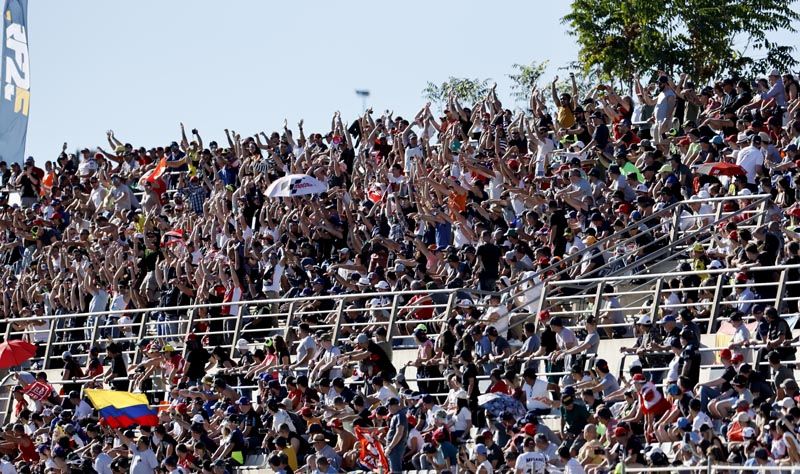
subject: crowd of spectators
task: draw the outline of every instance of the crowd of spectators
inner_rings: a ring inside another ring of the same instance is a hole
[[[0,435],[1,472],[189,473],[223,474],[255,457],[277,473],[376,470],[368,454],[380,447],[391,472],[417,469],[441,472],[598,473],[645,466],[760,465],[799,464],[800,393],[794,376],[793,319],[800,287],[789,285],[781,308],[751,302],[779,296],[777,264],[798,265],[800,98],[796,78],[773,70],[766,78],[726,78],[707,86],[660,73],[646,86],[636,77],[633,97],[599,84],[580,98],[573,78],[573,93],[532,89],[528,113],[514,113],[502,105],[494,88],[469,107],[450,95],[439,115],[427,104],[409,118],[369,110],[348,124],[335,112],[330,129],[306,135],[303,125],[248,137],[225,129],[225,141],[205,143],[196,129],[164,147],[138,148],[108,131],[108,149],[98,146],[71,156],[64,148],[55,161],[0,164],[0,258],[3,264],[2,333],[36,343],[40,362],[49,342],[64,350],[18,377],[11,417]],[[663,231],[647,232],[662,220],[647,218],[667,206],[685,201],[680,230],[699,233],[683,270],[716,271],[664,282],[670,288],[703,286],[704,290],[667,293],[665,310],[627,322],[609,285],[600,317],[566,319],[536,312],[512,326],[515,304],[503,290],[523,280],[582,279],[616,259],[633,267]],[[719,352],[721,376],[700,382],[700,323],[718,277],[735,281],[729,320],[737,330],[730,347]],[[80,391],[88,386],[146,393],[159,412],[158,426],[109,429]],[[770,195],[764,223],[751,232],[731,221],[712,229],[705,197]],[[328,184],[325,194],[290,198],[265,198],[268,185],[286,174],[306,174]],[[622,349],[640,360],[620,375],[604,358],[602,340],[635,335],[635,346]],[[393,360],[394,334],[414,340],[416,382]],[[281,298],[365,294],[349,301],[337,334],[333,298],[303,300],[290,315]],[[399,320],[414,323],[387,328],[388,299],[368,293],[421,291],[400,301]],[[40,401],[26,395],[26,385],[37,382],[58,387]],[[742,167],[736,177],[701,172],[712,162]],[[463,290],[448,314],[437,289]],[[508,404],[505,410],[486,409],[487,393]],[[232,340],[238,315],[250,339]],[[150,323],[145,337],[135,332],[144,317]],[[61,369],[59,380],[47,380],[50,369]],[[262,299],[277,299],[272,305],[247,305]],[[700,237],[711,235],[711,246],[700,245]],[[620,253],[616,242],[632,238]]]

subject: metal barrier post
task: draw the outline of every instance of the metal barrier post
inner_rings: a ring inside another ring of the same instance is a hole
[[[240,304],[237,313],[237,317],[234,324],[234,329],[231,347],[230,350],[230,354],[232,358],[236,355],[235,352],[237,348],[237,342],[239,338],[241,331],[243,317],[243,313],[248,305],[244,304]]]
[[[342,298],[340,301],[336,316],[335,323],[333,330],[332,340],[334,344],[337,344],[341,330],[341,325],[345,307],[346,298]]]
[[[782,308],[784,295],[786,289],[786,285],[788,276],[788,271],[785,269],[781,271],[774,305],[774,306],[779,313],[782,312]]]
[[[597,290],[595,293],[592,311],[592,314],[596,320],[599,317],[603,289],[605,285],[597,285]]]
[[[291,321],[294,312],[295,302],[291,301],[288,308],[287,313],[287,319],[284,331],[284,339],[289,345],[289,333],[291,326]]]
[[[672,224],[672,228],[670,234],[670,242],[667,244],[670,245],[678,240],[680,231],[680,219],[682,211],[682,206],[680,206],[675,209],[673,213]]]
[[[89,343],[90,344],[94,343],[94,341],[97,341],[97,335],[99,327],[100,320],[102,316],[98,315],[95,315],[94,320],[94,322]],[[141,337],[140,335],[140,339],[141,341]]]
[[[139,314],[141,315],[140,322],[138,338],[139,341],[143,340],[146,333],[146,327],[148,315],[148,312],[143,312]],[[143,352],[139,350],[134,350],[134,358],[133,362],[138,364],[143,356]]]
[[[387,333],[387,340],[391,342],[394,335],[395,329],[395,325],[396,317],[398,310],[399,295],[395,294],[393,298],[388,324]]]
[[[719,274],[717,277],[717,281],[715,286],[714,297],[711,307],[710,311],[708,327],[708,334],[713,334],[713,328],[715,324],[716,317],[718,312],[723,290],[724,282],[724,274]]]
[[[655,285],[651,313],[651,318],[654,323],[657,319],[657,316],[660,309],[660,300],[661,294],[663,290],[663,278],[658,278]]]
[[[767,203],[767,199],[763,199],[760,206],[758,213],[757,222],[757,227],[761,227],[762,226],[764,222],[764,218],[766,210]]]
[[[48,339],[48,343],[45,347],[45,352],[43,358],[42,366],[42,370],[47,370],[49,360],[51,356],[52,348],[56,327],[59,321],[55,320],[51,322],[51,326],[49,332]]]

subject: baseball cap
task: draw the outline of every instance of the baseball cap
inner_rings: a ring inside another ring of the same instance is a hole
[[[479,455],[486,456],[488,453],[487,447],[484,444],[480,443],[476,445],[474,451],[476,455]]]
[[[691,426],[691,422],[688,418],[684,417],[680,417],[677,421],[677,425],[679,429],[681,429],[685,430],[690,428]]]
[[[638,318],[637,323],[637,324],[642,325],[652,325],[652,320],[650,316],[648,315],[643,315]]]
[[[660,320],[659,319],[658,324],[665,324],[670,322],[672,323],[676,323],[676,318],[672,315],[667,315]]]

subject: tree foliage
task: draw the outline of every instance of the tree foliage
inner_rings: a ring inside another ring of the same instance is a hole
[[[537,85],[538,81],[544,73],[548,65],[548,61],[544,61],[540,63],[533,61],[529,64],[512,64],[513,73],[506,75],[512,81],[511,90],[511,95],[516,101],[527,104],[530,99],[530,93],[533,86]]]
[[[423,97],[427,99],[441,107],[446,104],[451,92],[463,103],[471,105],[480,100],[485,96],[489,89],[489,79],[482,79],[458,78],[450,76],[447,81],[440,84],[428,82],[422,93]]]
[[[784,71],[797,64],[797,60],[792,57],[793,47],[769,41],[768,35],[779,30],[796,32],[794,24],[800,19],[795,0],[665,0],[661,3],[647,0],[574,0],[570,13],[561,20],[571,28],[570,33],[576,36],[580,47],[579,60],[585,71],[598,66],[604,78],[614,77],[627,79],[638,73],[660,69],[671,73],[685,72],[700,82],[725,74],[763,73],[773,67]]]

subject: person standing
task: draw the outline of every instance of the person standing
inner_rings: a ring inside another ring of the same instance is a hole
[[[407,415],[407,409],[401,405],[398,398],[392,397],[386,403],[390,412],[389,428],[386,437],[386,447],[385,452],[387,456],[389,464],[389,469],[391,473],[398,473],[403,472],[403,459],[407,442],[409,430]]]

